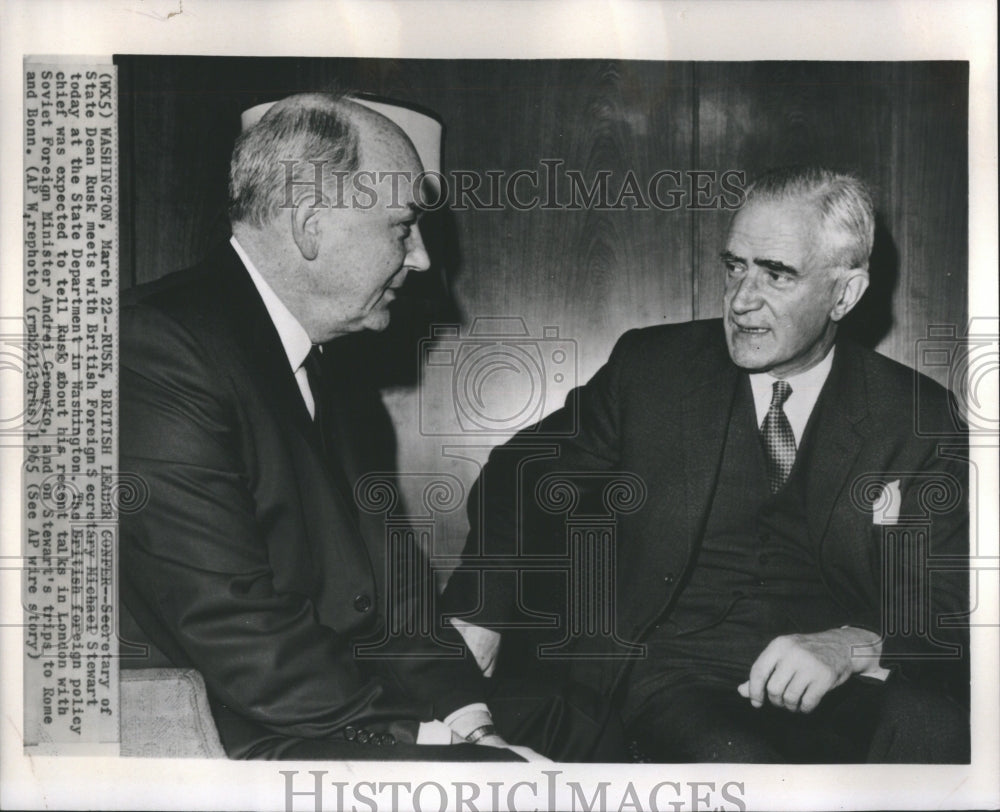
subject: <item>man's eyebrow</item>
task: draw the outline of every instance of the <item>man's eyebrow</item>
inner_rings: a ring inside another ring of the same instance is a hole
[[[770,271],[778,272],[797,277],[801,275],[796,268],[781,261],[754,257],[753,263]],[[720,254],[721,261],[747,265],[747,261],[728,250],[724,250]]]
[[[754,258],[754,263],[769,270],[784,273],[791,276],[800,276],[799,272],[795,267],[779,261],[762,258]]]

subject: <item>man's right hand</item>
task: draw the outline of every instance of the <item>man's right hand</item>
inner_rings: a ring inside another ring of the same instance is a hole
[[[771,705],[795,712],[809,713],[816,708],[826,693],[843,683],[853,674],[871,670],[873,665],[872,652],[877,670],[877,656],[881,649],[880,638],[874,632],[854,627],[845,627],[816,633],[786,635],[775,638],[765,649],[751,667],[749,679],[737,687],[741,696],[749,699],[754,707],[761,707],[767,699]],[[869,656],[861,656],[858,652],[864,652]]]

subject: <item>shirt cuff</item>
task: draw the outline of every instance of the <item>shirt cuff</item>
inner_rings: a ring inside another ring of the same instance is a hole
[[[467,705],[455,711],[445,718],[444,724],[460,738],[464,739],[475,730],[485,725],[493,725],[493,720],[487,705],[481,702]]]
[[[873,656],[869,658],[869,662],[862,671],[855,672],[855,676],[870,681],[885,682],[893,672],[889,669],[884,667],[880,664],[881,646],[881,640],[880,638],[870,644],[873,650],[877,650],[878,656]],[[858,626],[851,624],[846,624],[840,628],[843,629],[856,628],[878,635],[874,630],[864,626]]]
[[[421,722],[419,726],[416,740],[416,744],[421,745],[448,745],[452,744],[452,729],[440,721],[434,720],[429,722]]]
[[[485,725],[492,725],[493,721],[489,709],[485,703],[477,702],[461,707],[447,716],[443,722],[436,720],[428,722],[423,722],[419,725],[416,744],[421,745],[450,745],[453,741],[453,733],[463,740],[476,729]]]
[[[880,682],[885,682],[891,674],[891,670],[882,666],[877,662],[873,662],[871,666],[860,672],[855,675],[860,678],[868,680],[874,680]]]

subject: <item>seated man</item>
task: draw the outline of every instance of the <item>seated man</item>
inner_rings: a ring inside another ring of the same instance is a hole
[[[960,450],[965,434],[954,422],[947,391],[905,367],[837,336],[838,326],[867,289],[875,220],[870,193],[855,177],[809,168],[769,172],[749,187],[745,206],[734,216],[722,255],[725,284],[723,319],[633,330],[621,338],[606,365],[558,411],[493,452],[469,503],[472,529],[463,565],[445,591],[450,614],[457,615],[481,662],[504,662],[505,648],[519,646],[515,634],[481,627],[509,628],[523,610],[553,609],[533,600],[528,576],[491,578],[478,556],[558,555],[567,542],[532,511],[542,476],[581,482],[601,472],[629,472],[641,482],[646,502],[618,518],[615,549],[594,560],[613,560],[613,634],[572,634],[575,618],[563,618],[563,664],[573,676],[621,702],[628,733],[643,757],[656,761],[788,762],[793,761],[963,762],[969,760],[967,646],[960,619],[968,607],[967,568],[929,571],[936,555],[960,562],[968,553],[967,461]],[[916,415],[952,435],[950,451],[915,433]]]
[[[130,291],[121,312],[121,468],[139,474],[149,486],[149,504],[122,519],[120,564],[122,600],[152,644],[176,666],[193,666],[203,674],[223,747],[232,758],[280,758],[518,760],[506,743],[521,744],[520,756],[536,758],[530,747],[561,760],[600,758],[607,703],[527,690],[507,695],[483,679],[450,627],[436,640],[387,636],[387,617],[405,617],[420,589],[407,584],[390,594],[385,527],[356,509],[354,485],[366,471],[389,471],[395,460],[380,454],[392,429],[376,390],[367,388],[336,340],[348,334],[387,327],[390,304],[407,275],[428,269],[412,182],[424,169],[415,146],[382,106],[323,93],[286,97],[272,106],[237,139],[230,170],[231,241],[199,266]],[[441,731],[445,721],[443,746],[426,745],[429,730]],[[377,647],[378,657],[358,656],[357,646]],[[422,140],[429,161],[436,147]]]

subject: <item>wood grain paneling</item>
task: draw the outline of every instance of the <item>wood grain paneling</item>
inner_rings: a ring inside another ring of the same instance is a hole
[[[742,168],[750,177],[776,165],[815,163],[856,172],[874,186],[879,219],[871,271],[872,286],[848,328],[889,357],[915,365],[915,341],[926,334],[927,324],[965,324],[967,309],[967,66],[963,63],[697,63],[694,74],[697,91],[697,161],[704,166]],[[724,244],[729,215],[710,211],[695,222],[697,271],[696,312],[703,317],[721,313],[722,275],[718,254]],[[943,382],[943,370],[931,370]]]

